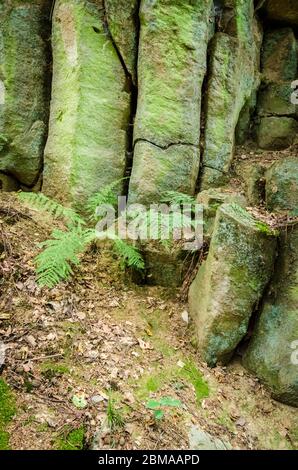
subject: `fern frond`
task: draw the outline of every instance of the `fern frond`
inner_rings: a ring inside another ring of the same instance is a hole
[[[173,191],[167,191],[164,195],[162,199],[162,202],[166,203],[182,205],[183,204],[195,204],[196,202],[196,198],[187,194],[179,192]]]
[[[58,284],[61,280],[67,280],[72,273],[72,266],[80,263],[78,255],[84,252],[85,249],[89,242],[91,234],[79,226],[77,226],[68,231],[54,230],[52,234],[52,239],[47,240],[40,245],[43,250],[35,259],[37,279],[38,284],[42,287],[45,286],[51,288]]]
[[[139,270],[143,270],[145,268],[145,264],[143,259],[137,248],[127,243],[123,240],[118,238],[119,239],[114,239],[114,247],[116,251],[122,260],[123,267],[124,266],[132,267]]]
[[[96,216],[96,210],[99,206],[107,204],[111,205],[115,207],[117,206],[118,198],[117,190],[122,182],[128,178],[122,178],[122,179],[115,181],[110,184],[106,186],[100,191],[89,198],[86,205],[86,209],[89,215],[91,220],[95,221],[99,218]]]
[[[71,208],[67,208],[50,198],[41,193],[25,192],[19,193],[19,197],[22,201],[39,210],[45,211],[51,214],[54,218],[59,219],[64,219],[68,224],[72,225],[79,224],[84,225],[85,223],[83,219]]]

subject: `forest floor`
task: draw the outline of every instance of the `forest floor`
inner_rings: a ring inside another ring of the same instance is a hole
[[[187,305],[182,299],[179,291],[134,285],[119,272],[118,260],[105,249],[86,253],[72,280],[52,290],[40,289],[35,282],[33,258],[39,252],[38,244],[48,238],[53,226],[57,226],[50,216],[24,207],[18,200],[16,195],[1,193],[0,198],[0,338],[6,346],[6,358],[0,373],[0,385],[7,384],[15,416],[3,424],[0,410],[0,449],[2,431],[8,439],[1,445],[15,449],[68,449],[97,447],[111,449],[189,449],[189,430],[195,426],[239,449],[298,449],[298,410],[274,401],[263,386],[241,366],[241,358],[238,354],[229,366],[211,369],[199,361],[192,343],[192,324],[187,322]],[[159,400],[166,397],[179,400],[180,406],[164,408],[162,419],[157,420],[148,406],[149,399]],[[7,394],[0,395],[0,409],[8,405],[3,402]],[[107,426],[107,419],[115,425],[111,433]]]

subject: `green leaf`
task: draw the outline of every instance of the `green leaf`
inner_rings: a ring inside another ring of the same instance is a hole
[[[169,397],[162,397],[160,401],[160,406],[175,407],[181,407],[182,405],[181,401],[180,400]]]
[[[88,404],[84,396],[80,395],[74,395],[72,398],[72,402],[76,408],[81,409],[82,409],[86,408]]]
[[[160,401],[154,400],[152,399],[147,402],[146,407],[149,409],[153,409],[160,408]]]
[[[164,416],[164,412],[161,410],[155,410],[154,413],[154,418],[157,420],[162,420]]]

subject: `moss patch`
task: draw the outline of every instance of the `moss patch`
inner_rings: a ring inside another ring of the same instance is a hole
[[[193,361],[189,360],[185,365],[182,370],[180,375],[184,378],[194,386],[197,402],[199,405],[202,399],[209,396],[209,387],[207,383],[203,378],[201,373],[196,367]]]
[[[9,434],[6,430],[7,426],[14,416],[16,411],[15,399],[9,387],[2,378],[0,380],[0,450],[5,450],[9,449]]]
[[[65,374],[69,374],[71,372],[70,371],[67,365],[60,363],[48,362],[46,362],[41,365],[41,371],[44,376],[49,379],[51,379],[56,376],[61,376]]]
[[[85,430],[83,426],[80,427],[72,430],[68,432],[66,436],[57,440],[55,447],[58,450],[81,450],[84,448],[85,434]]]

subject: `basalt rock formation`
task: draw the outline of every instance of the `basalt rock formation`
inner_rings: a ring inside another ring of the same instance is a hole
[[[211,365],[229,360],[241,342],[250,340],[244,364],[268,385],[275,397],[297,406],[298,366],[291,363],[291,345],[298,341],[296,255],[298,104],[298,73],[297,69],[298,5],[295,0],[57,0],[2,0],[0,7],[0,188],[4,191],[24,190],[41,191],[66,205],[80,209],[89,196],[118,179],[118,192],[125,195],[130,203],[160,203],[168,190],[196,196],[204,211],[204,259],[190,289],[190,307],[201,356]],[[146,256],[149,283],[178,285],[182,282],[185,265],[179,249],[161,253],[155,247]]]

